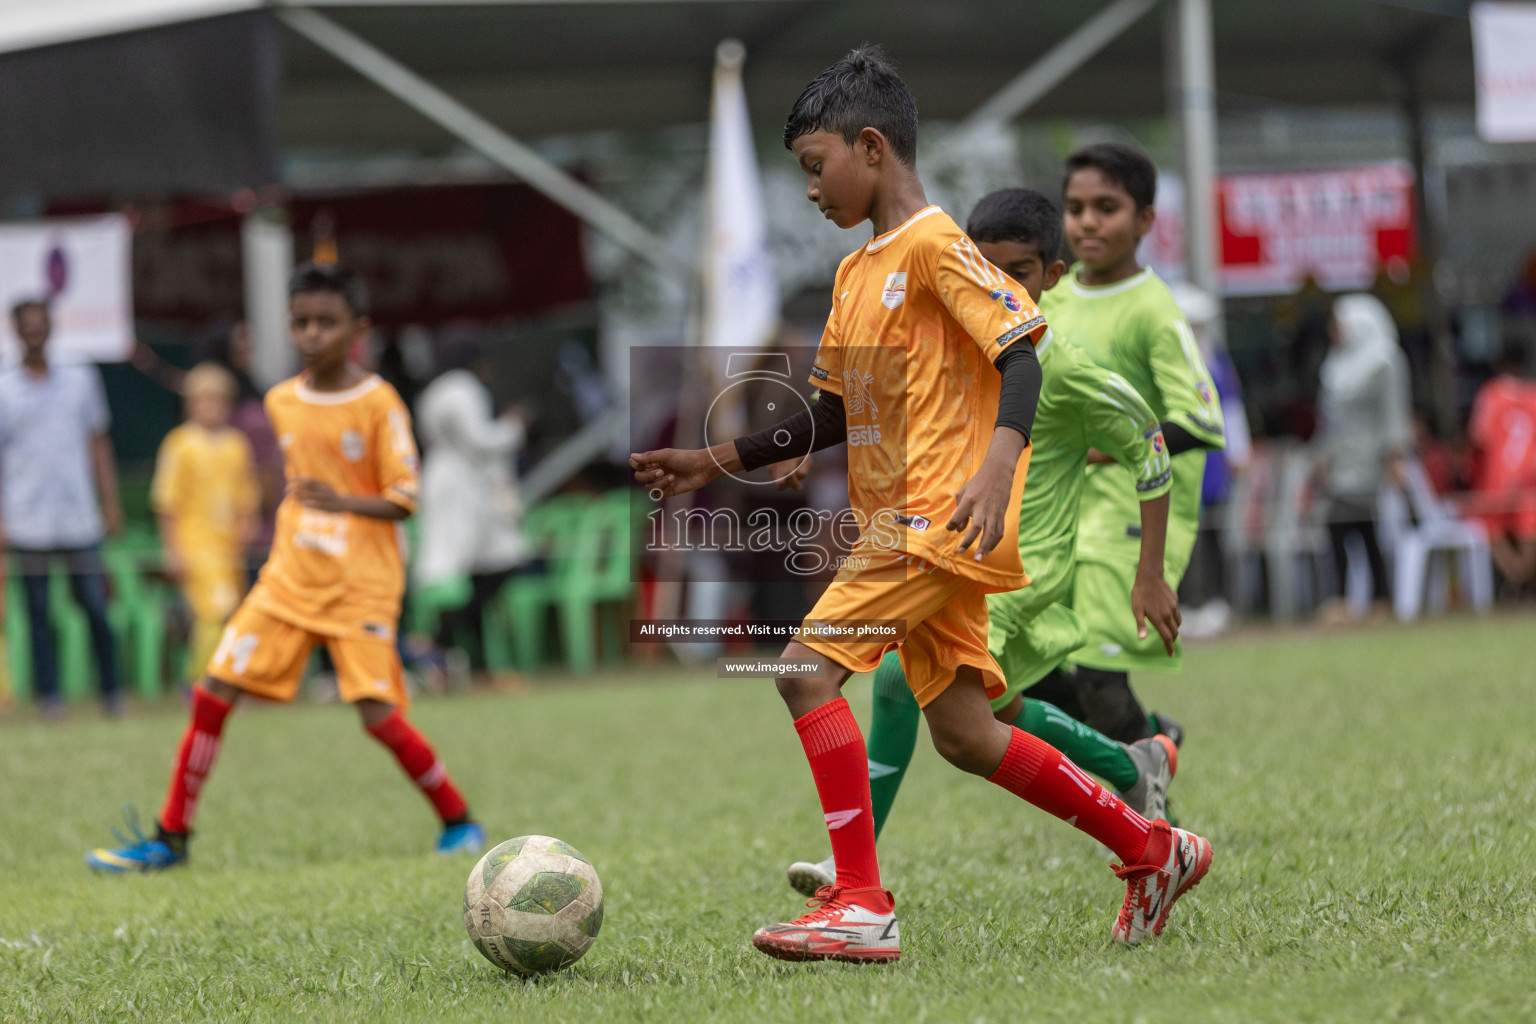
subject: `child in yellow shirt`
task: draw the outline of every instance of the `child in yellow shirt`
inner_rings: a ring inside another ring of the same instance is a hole
[[[228,424],[238,384],[228,371],[215,363],[202,363],[188,372],[183,389],[187,421],[169,433],[159,449],[152,489],[152,500],[165,553],[167,574],[180,585],[193,620],[185,671],[188,680],[200,679],[219,641],[224,625],[245,593],[244,550],[256,532],[260,493],[251,448],[245,436]]]

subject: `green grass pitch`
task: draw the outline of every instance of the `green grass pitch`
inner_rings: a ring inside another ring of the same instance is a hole
[[[1190,731],[1173,797],[1185,823],[1213,839],[1216,860],[1206,882],[1178,906],[1162,939],[1134,951],[1111,948],[1106,937],[1123,892],[1091,841],[995,788],[945,766],[923,742],[883,842],[885,881],[897,893],[905,957],[894,967],[783,964],[746,945],[755,926],[796,915],[801,904],[782,879],[787,862],[826,854],[816,795],[787,716],[768,681],[718,682],[698,674],[636,671],[585,685],[546,684],[528,693],[421,702],[415,712],[495,840],[535,832],[567,839],[591,859],[604,879],[607,917],[595,948],[570,972],[527,982],[495,971],[468,943],[459,915],[469,860],[429,856],[436,825],[426,805],[344,707],[246,708],[235,714],[205,799],[191,868],[153,877],[92,877],[81,862],[130,800],[152,818],[183,718],[179,705],[147,710],[122,725],[96,721],[88,709],[64,727],[0,718],[0,1021],[346,1020],[729,1021],[1159,1021],[1512,1020],[1536,1018],[1536,743],[1536,621],[1507,616],[1332,634],[1278,633],[1194,648],[1183,676],[1141,680],[1144,697],[1184,719]],[[868,715],[868,682],[848,690],[859,717]]]

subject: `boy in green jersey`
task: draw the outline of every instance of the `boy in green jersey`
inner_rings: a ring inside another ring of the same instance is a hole
[[[1008,690],[991,702],[996,717],[1057,747],[1082,768],[1104,777],[1142,816],[1164,817],[1167,787],[1176,764],[1176,748],[1164,735],[1128,747],[1100,734],[1048,704],[1024,697],[1023,691],[1057,668],[1085,640],[1086,633],[1070,606],[1079,507],[1089,450],[1108,452],[1131,477],[1140,506],[1142,571],[1133,582],[1130,598],[1115,609],[1129,630],[1173,652],[1179,622],[1176,596],[1163,578],[1162,528],[1168,515],[1171,468],[1158,421],[1149,406],[1120,376],[1099,366],[1053,328],[1036,347],[1043,375],[1028,479],[1019,510],[1019,551],[1032,583],[1023,589],[988,595],[988,648],[1006,674]],[[965,230],[983,256],[1022,286],[1035,302],[1061,278],[1062,215],[1046,197],[1029,189],[1004,189],[984,197],[972,211]],[[876,672],[873,713],[868,745],[874,827],[878,837],[915,749],[920,712],[895,654],[885,656]],[[808,895],[835,876],[832,859],[818,863],[798,862],[789,869],[790,885]],[[1147,638],[1149,618],[1157,631]]]
[[[1065,236],[1078,261],[1056,289],[1042,299],[1041,308],[1057,333],[1071,337],[1096,363],[1126,379],[1156,413],[1174,470],[1164,563],[1167,583],[1176,588],[1187,565],[1198,530],[1205,450],[1224,447],[1220,401],[1192,333],[1164,282],[1137,261],[1137,246],[1153,225],[1156,169],[1146,156],[1125,144],[1105,143],[1082,148],[1067,159],[1063,187]],[[1098,453],[1091,455],[1082,497],[1072,605],[1087,632],[1085,642],[1069,657],[1077,672],[1052,675],[1027,695],[1049,702],[1116,740],[1129,743],[1163,732],[1182,742],[1182,728],[1163,715],[1148,716],[1128,686],[1131,671],[1177,671],[1182,651],[1176,648],[1171,659],[1156,641],[1140,637],[1122,611],[1131,596],[1140,549],[1136,491],[1131,473]]]

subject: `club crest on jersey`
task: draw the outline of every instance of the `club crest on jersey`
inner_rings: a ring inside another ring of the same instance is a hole
[[[1210,388],[1204,381],[1198,383],[1196,387],[1197,393],[1201,401],[1206,405],[1212,405],[1214,400],[1212,392]]]
[[[1015,314],[1022,310],[1022,303],[1012,291],[999,287],[991,289],[988,293],[989,297],[997,301],[1008,311]]]
[[[890,272],[886,278],[882,295],[882,303],[888,310],[894,310],[902,304],[905,297],[907,276],[906,272]]]
[[[348,429],[341,434],[340,443],[342,453],[349,461],[358,462],[363,458],[366,452],[365,442],[362,433]]]

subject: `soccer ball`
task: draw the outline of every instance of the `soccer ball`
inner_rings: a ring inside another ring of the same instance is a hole
[[[470,938],[480,953],[499,968],[525,975],[564,969],[579,960],[593,944],[603,921],[603,891],[597,872],[582,854],[561,840],[536,834],[507,840],[487,852],[470,872],[464,896],[464,921]]]

